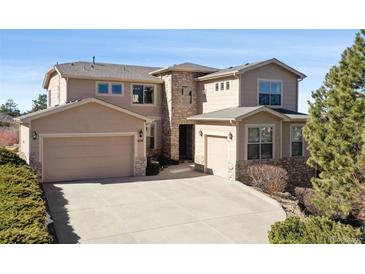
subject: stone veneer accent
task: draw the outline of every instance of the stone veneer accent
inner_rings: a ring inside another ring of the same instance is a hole
[[[196,82],[194,78],[198,77],[202,74],[187,72],[169,72],[162,75],[161,77],[165,82],[165,91],[162,97],[163,102],[162,107],[162,127],[163,135],[162,139],[163,143],[163,150],[164,154],[174,160],[179,160],[179,125],[184,124],[195,124],[191,121],[187,120],[188,117],[194,115],[199,114],[199,107],[200,101]],[[182,86],[190,86],[192,89],[192,104],[188,105],[182,104]]]
[[[34,169],[37,174],[38,178],[41,179],[42,177],[42,164],[39,162],[38,157],[39,159],[38,153],[33,152],[31,153],[30,154],[29,165]]]
[[[147,163],[146,158],[136,158],[135,161],[135,176],[145,176],[146,167]]]
[[[238,161],[236,165],[236,175],[238,180],[244,181],[247,174],[247,167],[259,163],[279,166],[287,170],[288,174],[288,182],[289,186],[294,187],[299,186],[303,187],[307,187],[311,185],[310,180],[315,174],[315,170],[307,165],[306,162],[308,158],[306,157],[284,157],[286,158],[271,160],[273,159],[265,160],[250,160]]]

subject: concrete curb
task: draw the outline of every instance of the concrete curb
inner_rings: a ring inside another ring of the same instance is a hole
[[[244,184],[244,183],[238,181],[234,181],[233,184],[238,186],[253,195],[275,206],[283,210],[284,214],[285,212],[280,203],[266,194],[256,190],[253,188]]]

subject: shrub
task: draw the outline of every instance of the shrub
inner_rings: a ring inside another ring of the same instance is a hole
[[[163,154],[161,153],[162,154],[158,155],[157,159],[161,167],[167,167],[171,164],[171,160]]]
[[[42,192],[35,173],[28,165],[16,165],[9,164],[0,166],[0,243],[50,243],[52,240],[44,225],[47,217],[45,203],[42,198]]]
[[[361,238],[362,232],[358,229],[356,229],[349,225],[345,225],[331,220],[325,217],[311,216],[310,217],[303,219],[296,217],[288,217],[285,221],[277,222],[271,226],[271,229],[268,234],[270,243],[275,244],[346,244],[361,243]]]
[[[3,130],[1,131],[0,132],[0,146],[8,146],[13,145],[18,143],[18,133],[14,131],[10,130]]]
[[[7,164],[20,165],[24,165],[27,163],[15,153],[8,150],[4,148],[0,148],[0,166],[3,165]]]
[[[256,164],[248,167],[247,172],[249,179],[249,184],[255,187],[257,187],[270,194],[273,194],[279,192],[284,192],[287,185],[287,178],[288,178],[286,170],[280,167],[271,165],[263,164]]]
[[[311,188],[299,187],[297,187],[294,189],[295,197],[298,199],[299,203],[304,209],[306,213],[316,215],[323,215],[323,214],[320,210],[316,208],[312,200],[315,194],[314,190]]]
[[[159,174],[160,170],[160,165],[158,161],[153,161],[149,160],[147,163],[146,171],[146,175],[149,176],[151,176]]]
[[[358,203],[359,212],[358,215],[358,219],[364,223],[365,225],[365,190],[363,190],[360,194],[359,196]]]

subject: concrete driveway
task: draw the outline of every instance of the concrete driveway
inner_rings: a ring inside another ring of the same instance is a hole
[[[221,177],[194,172],[188,164],[170,167],[157,176],[95,180],[49,184],[44,185],[52,217],[55,222],[55,228],[60,243],[221,243],[267,243],[267,233],[271,224],[277,221],[285,219],[285,213],[277,202],[266,196],[240,183],[229,183]]]

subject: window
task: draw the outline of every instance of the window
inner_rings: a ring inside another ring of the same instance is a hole
[[[188,105],[192,104],[192,88],[189,86],[183,86],[182,89],[182,104],[184,105]]]
[[[302,130],[303,130],[303,125],[292,125],[291,128],[291,156],[303,156],[303,152],[304,152],[303,148],[304,146]]]
[[[108,94],[109,92],[109,84],[107,83],[98,83],[97,87],[98,86],[97,92],[98,90],[98,94]]]
[[[147,126],[147,132],[146,136],[147,148],[150,149],[155,149],[155,124],[153,123],[148,125]]]
[[[219,83],[216,83],[215,86],[215,91],[219,91]]]
[[[230,82],[228,80],[226,83],[226,90],[229,90],[230,88]]]
[[[249,127],[248,130],[247,156],[247,160],[256,159],[273,159],[273,126],[263,126],[261,127]]]
[[[123,93],[123,84],[121,83],[116,83],[102,82],[98,82],[97,85],[97,94],[100,95],[122,95]]]
[[[280,106],[281,104],[282,86],[282,82],[278,80],[259,80],[259,88],[258,86],[259,94],[259,105],[263,105]]]
[[[111,91],[112,89],[112,94],[119,95],[123,94],[122,93],[122,85],[120,84],[114,84],[114,83],[110,86],[112,86]]]
[[[135,104],[153,104],[154,102],[154,86],[146,85],[141,84],[141,85],[138,84],[134,84],[132,90],[133,94],[132,99],[132,103]]]
[[[220,85],[220,90],[224,90],[224,82],[221,82]]]

